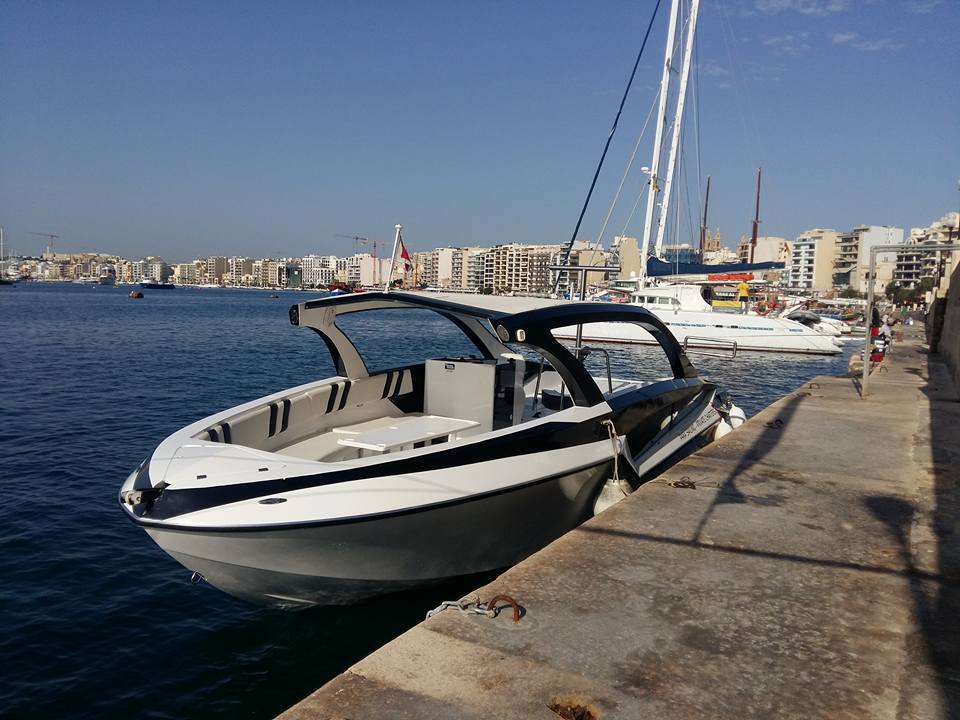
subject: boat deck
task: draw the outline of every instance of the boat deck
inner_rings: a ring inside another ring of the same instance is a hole
[[[960,716],[960,524],[960,403],[943,365],[924,354],[918,338],[909,338],[892,349],[885,370],[873,375],[869,400],[858,399],[856,380],[823,377],[788,395],[721,440],[695,454],[625,500],[542,550],[477,592],[485,601],[502,592],[515,597],[526,613],[516,626],[508,610],[494,619],[448,610],[417,626],[349,669],[281,716],[285,720],[321,718],[558,718],[549,706],[577,708],[559,716],[583,718],[944,718]]]

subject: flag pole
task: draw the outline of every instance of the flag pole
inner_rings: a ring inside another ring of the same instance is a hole
[[[385,283],[384,292],[389,292],[391,282],[396,262],[397,254],[400,243],[402,225],[398,224],[394,226],[396,231],[389,272]]]

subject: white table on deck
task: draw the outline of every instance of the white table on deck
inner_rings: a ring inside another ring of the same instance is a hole
[[[459,432],[480,425],[477,421],[431,415],[419,416],[421,417],[398,419],[397,424],[348,435],[337,440],[339,445],[382,453],[400,447],[428,441],[439,437],[454,436]]]

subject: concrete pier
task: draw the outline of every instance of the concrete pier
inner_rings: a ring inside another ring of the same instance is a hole
[[[859,400],[856,379],[823,377],[794,391],[725,437],[477,591],[482,600],[503,592],[516,598],[526,613],[516,626],[508,610],[494,619],[448,610],[417,626],[343,673],[281,716],[282,720],[412,718],[734,718],[960,718],[960,403],[949,373],[937,356],[928,356],[917,334],[908,334],[871,379],[871,397]]]

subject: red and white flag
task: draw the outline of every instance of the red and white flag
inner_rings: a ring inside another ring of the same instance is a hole
[[[413,264],[409,254],[401,237],[399,240],[400,250],[400,258],[402,259],[404,272],[408,272],[413,270]]]

